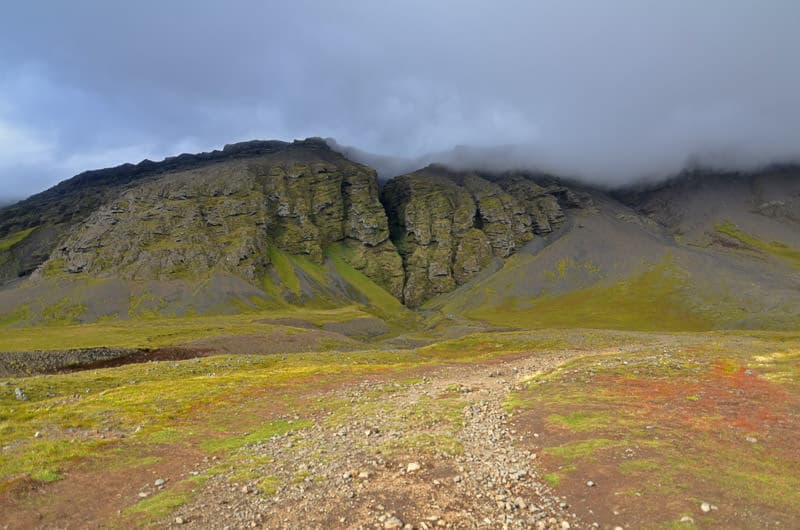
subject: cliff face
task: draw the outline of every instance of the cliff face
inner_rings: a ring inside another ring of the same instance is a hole
[[[116,167],[84,172],[30,198],[0,209],[0,286],[27,276],[47,259],[59,243],[63,242],[64,236],[76,230],[97,210],[142,183],[161,178],[167,178],[175,172],[201,169],[216,162],[228,162],[284,153],[299,155],[304,152],[324,153],[329,151],[327,145],[320,139],[309,139],[290,143],[275,141],[254,141],[228,145],[224,149],[207,153],[185,154],[168,158],[160,162],[145,160],[137,164],[125,164]]]
[[[440,166],[430,166],[422,170],[396,178],[385,185],[382,196],[389,218],[393,240],[403,258],[405,277],[403,300],[409,307],[416,307],[433,296],[450,291],[469,280],[495,257],[502,258],[508,257],[536,235],[546,233],[565,219],[558,197],[563,188],[544,189],[524,176],[505,177],[494,182],[470,173],[454,173]]]
[[[638,326],[652,308],[666,308],[674,315],[694,315],[697,326],[776,327],[795,329],[800,313],[797,271],[800,267],[800,170],[789,166],[751,175],[705,173],[680,177],[653,188],[609,191],[563,185],[557,179],[518,172],[496,175],[451,171],[437,164],[390,180],[380,189],[374,170],[345,158],[318,139],[293,142],[246,142],[217,151],[84,173],[20,203],[0,209],[0,326],[41,322],[68,322],[155,315],[210,314],[307,304],[318,308],[362,303],[382,318],[412,314],[400,304],[467,316],[504,326],[513,321],[554,327],[574,316],[576,325],[614,326],[619,321],[609,316],[619,313]]]
[[[230,160],[144,182],[97,209],[56,250],[45,265],[47,272],[84,273],[97,277],[112,276],[133,280],[165,280],[179,277],[204,278],[216,272],[230,273],[257,284],[270,264],[270,246],[289,254],[305,256],[313,262],[322,264],[326,247],[335,242],[345,242],[355,248],[361,257],[353,266],[398,296],[403,285],[400,259],[389,238],[387,219],[379,200],[375,173],[366,167],[354,164],[327,150],[285,151],[244,160]]]
[[[332,250],[348,264],[410,307],[417,307],[432,297],[463,285],[496,258],[507,258],[538,234],[546,234],[565,219],[562,207],[576,204],[566,188],[539,185],[522,173],[489,179],[473,173],[455,173],[437,165],[391,180],[380,192],[375,172],[329,149],[320,139],[293,142],[249,142],[227,146],[222,150],[83,173],[45,192],[0,211],[0,286],[30,275],[58,279],[104,278],[138,282],[179,280],[199,284],[221,274],[234,275],[256,288],[284,284],[277,290],[265,287],[269,295],[293,301],[315,296],[322,290],[346,298],[349,289],[327,256]]]
[[[0,239],[0,286],[28,276],[42,263],[47,259],[63,234],[63,230],[58,227],[34,227],[15,231]]]
[[[317,162],[302,164],[291,163],[275,165],[259,161],[255,170],[263,184],[267,214],[267,230],[279,247],[289,253],[308,255],[314,262],[322,263],[326,247],[334,242],[343,241],[353,250],[353,265],[394,295],[399,296],[402,290],[403,277],[401,260],[390,239],[386,214],[378,198],[378,185],[374,171],[342,159],[335,163]]]
[[[553,228],[565,220],[562,204],[567,207],[580,207],[579,199],[567,188],[560,186],[541,186],[522,174],[512,174],[502,178],[498,183],[504,190],[517,199],[530,218],[533,230],[536,234],[546,234],[552,232]]]
[[[483,232],[474,228],[476,207],[469,192],[449,179],[438,174],[418,172],[414,174],[395,178],[384,187],[382,196],[390,219],[394,241],[403,258],[405,272],[404,303],[413,307],[419,305],[430,296],[452,290],[455,286],[454,269],[462,270],[466,264],[463,256],[468,245],[476,269],[480,269],[491,257],[490,242]],[[455,251],[463,239],[461,261],[455,261]]]

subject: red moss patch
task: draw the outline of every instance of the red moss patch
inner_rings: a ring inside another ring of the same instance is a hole
[[[696,370],[697,365],[659,375],[659,364],[648,364],[646,359],[632,359],[630,365],[598,365],[590,361],[570,372],[569,378],[554,379],[527,392],[535,405],[514,415],[517,430],[526,435],[524,444],[539,455],[542,468],[560,479],[556,490],[571,499],[572,507],[584,520],[605,526],[656,527],[661,526],[687,528],[678,524],[682,517],[691,516],[699,527],[766,527],[777,523],[789,528],[800,516],[800,494],[800,397],[789,387],[771,381],[744,364],[724,358],[708,359],[706,369]],[[546,423],[549,414],[568,415],[581,411],[609,418],[590,430]],[[587,455],[567,457],[570,447],[602,438],[610,441]],[[703,500],[720,506],[708,515],[698,509]],[[594,488],[585,486],[588,479],[597,484]]]

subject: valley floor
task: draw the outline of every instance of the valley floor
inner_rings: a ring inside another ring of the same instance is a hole
[[[259,528],[792,528],[800,518],[800,336],[793,334],[728,333],[661,334],[588,330],[552,330],[477,333],[412,349],[268,355],[214,355],[193,359],[160,361],[60,374],[0,379],[0,528],[126,528],[130,527]]]

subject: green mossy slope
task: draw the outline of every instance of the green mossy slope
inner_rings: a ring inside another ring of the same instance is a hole
[[[708,317],[693,309],[684,295],[688,284],[684,276],[669,261],[648,268],[638,276],[608,285],[601,284],[560,295],[545,295],[532,299],[508,299],[497,305],[487,305],[466,312],[465,316],[485,321],[493,324],[526,328],[585,328],[618,329],[646,331],[695,331],[712,329],[715,323]]]
[[[761,239],[754,235],[746,233],[741,230],[733,223],[728,220],[715,226],[715,230],[720,233],[733,238],[746,247],[752,250],[764,253],[782,260],[795,268],[800,269],[800,249],[794,248],[778,241],[769,241]]]

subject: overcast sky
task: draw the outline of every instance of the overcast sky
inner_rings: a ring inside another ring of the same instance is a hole
[[[320,135],[374,153],[411,157],[464,145],[487,147],[514,144],[510,160],[607,184],[676,172],[690,160],[738,167],[796,158],[800,149],[800,4],[797,0],[463,1],[426,0],[218,1],[7,0],[0,21],[0,196],[23,196],[45,188],[82,170],[214,148],[245,139],[289,139]]]

